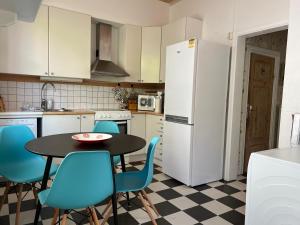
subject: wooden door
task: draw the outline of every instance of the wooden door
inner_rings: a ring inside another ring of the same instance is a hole
[[[272,107],[272,95],[273,89],[274,73],[275,59],[271,57],[266,56],[253,53],[251,54],[250,65],[249,83],[248,94],[248,111],[246,128],[245,147],[244,171],[248,171],[247,170],[248,163],[251,152],[255,152],[269,149],[270,128]]]

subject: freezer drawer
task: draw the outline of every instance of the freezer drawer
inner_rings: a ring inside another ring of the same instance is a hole
[[[170,122],[166,121],[164,124],[164,133],[163,138],[164,142],[163,153],[163,160],[162,164],[163,172],[168,175],[181,182],[187,185],[191,185],[191,160],[192,138],[193,125],[188,125],[177,123]]]

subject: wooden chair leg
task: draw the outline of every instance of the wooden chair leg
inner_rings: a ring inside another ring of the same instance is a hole
[[[140,191],[138,194],[138,195],[147,212],[147,213],[149,216],[153,224],[153,225],[157,225],[157,223],[152,213],[150,208],[147,204]]]
[[[32,190],[34,197],[37,203],[38,199],[38,196],[37,191],[35,187],[35,183],[32,183]]]
[[[161,216],[160,215],[158,212],[158,211],[150,199],[147,194],[143,189],[142,192],[142,193],[146,200],[147,200],[151,207],[157,215],[157,216]]]
[[[63,216],[61,225],[66,225],[67,220],[67,216],[66,212]]]
[[[0,206],[0,212],[7,198],[11,183],[10,182],[6,182],[6,185],[4,193],[1,199]]]
[[[103,219],[101,225],[105,225],[105,224],[108,220],[110,216],[112,213],[112,201],[110,201],[107,206],[106,215],[104,212],[103,215]]]
[[[90,209],[88,208],[86,209],[88,214],[89,222],[90,225],[94,225],[93,218],[92,217],[92,213]]]
[[[18,199],[16,212],[16,216],[15,225],[20,225],[20,213],[22,198],[23,184],[19,184],[18,187],[19,185],[18,195]]]
[[[59,216],[59,210],[60,209],[56,208],[54,210],[54,215],[52,220],[51,225],[55,225],[57,222],[57,220]]]
[[[112,200],[110,200],[106,206],[106,207],[103,212],[102,214],[105,215],[108,210],[111,206],[112,204]]]
[[[100,225],[96,212],[94,208],[91,209],[91,210],[94,223],[96,224],[94,225]]]
[[[101,225],[103,225],[107,222],[109,218],[112,213],[112,201],[110,200],[103,212],[102,215],[103,215],[103,219]],[[117,202],[119,201],[122,195],[120,194],[118,194],[117,198]]]

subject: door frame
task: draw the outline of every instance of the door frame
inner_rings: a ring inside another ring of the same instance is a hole
[[[276,111],[276,105],[278,89],[278,85],[280,70],[280,52],[262,48],[249,45],[246,45],[245,64],[244,76],[243,83],[242,108],[241,113],[241,123],[240,142],[239,171],[242,175],[244,168],[244,159],[245,147],[246,131],[247,111],[248,97],[249,89],[248,91],[249,85],[250,72],[251,60],[251,54],[253,53],[270,57],[275,58],[274,71],[273,88],[272,97],[271,116],[270,125],[269,144],[269,148],[274,148],[274,139]]]

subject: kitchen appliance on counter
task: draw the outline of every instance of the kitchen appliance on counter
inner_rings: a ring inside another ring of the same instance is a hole
[[[155,96],[151,95],[138,95],[138,110],[143,111],[154,111],[155,109]]]
[[[122,111],[124,110],[108,109],[93,109],[94,112],[95,110],[95,123],[99,121],[113,121],[117,123],[120,131],[120,133],[126,134],[130,133],[130,128],[131,112],[127,110]]]
[[[222,178],[223,174],[223,164],[225,129],[226,109],[230,48],[227,46],[213,43],[201,40],[192,39],[187,41],[181,42],[167,47],[166,62],[165,105],[164,111],[165,115],[164,130],[163,141],[164,139],[163,159],[162,163],[163,167],[163,172],[189,186],[194,186],[218,180]]]

